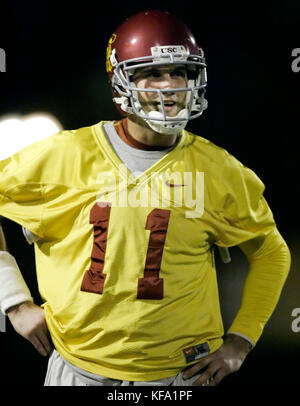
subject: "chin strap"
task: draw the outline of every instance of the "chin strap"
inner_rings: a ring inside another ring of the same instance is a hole
[[[148,113],[148,115],[150,119],[145,119],[146,123],[148,124],[150,128],[157,132],[161,134],[173,135],[177,134],[185,128],[187,124],[188,120],[184,120],[184,118],[186,118],[187,114],[187,109],[183,109],[173,118],[182,118],[183,120],[181,121],[173,121],[175,122],[167,121],[158,121],[158,119],[163,119],[163,114],[159,112],[155,111],[152,111]]]

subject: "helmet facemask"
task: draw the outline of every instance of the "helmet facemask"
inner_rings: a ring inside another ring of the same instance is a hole
[[[113,67],[112,86],[114,90],[119,96],[113,99],[115,103],[119,104],[122,110],[127,113],[136,115],[142,119],[156,132],[166,134],[176,134],[185,128],[188,121],[199,117],[207,107],[207,102],[204,97],[205,89],[207,81],[206,72],[206,66],[204,58],[203,51],[199,48],[199,55],[190,55],[184,46],[157,46],[151,48],[151,56],[140,57],[118,62],[114,50],[110,57],[110,61]],[[188,76],[187,87],[162,89],[152,88],[138,88],[132,80],[132,76],[137,69],[156,66],[169,66],[172,65],[185,65],[187,70]],[[185,104],[184,108],[180,110],[175,117],[168,116],[166,111],[163,100],[164,93],[178,93],[181,92],[186,92]],[[161,112],[155,111],[145,112],[139,100],[139,92],[148,92],[157,93],[157,99],[160,100]]]

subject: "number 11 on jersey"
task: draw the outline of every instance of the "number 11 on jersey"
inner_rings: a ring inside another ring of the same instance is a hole
[[[138,279],[137,284],[137,299],[159,300],[163,298],[164,293],[163,280],[159,275],[164,247],[170,216],[170,210],[154,208],[148,215],[146,221],[145,229],[150,230],[149,241],[145,261],[144,273],[143,277]],[[107,239],[109,220],[111,212],[111,207],[107,205],[102,205],[96,202],[91,211],[90,222],[94,227],[94,240],[91,257],[91,264],[89,269],[85,272],[81,287],[82,291],[100,294],[103,294],[106,276],[103,272],[105,261],[105,254],[107,245],[110,241]]]

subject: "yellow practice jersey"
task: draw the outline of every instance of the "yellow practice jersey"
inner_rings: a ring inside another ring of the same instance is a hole
[[[103,131],[104,121],[92,126],[73,131],[65,131],[32,144],[5,161],[0,162],[0,215],[11,219],[41,237],[35,245],[37,276],[47,323],[55,347],[67,361],[90,372],[116,379],[142,381],[172,376],[207,353],[216,351],[222,344],[223,329],[212,248],[213,244],[229,247],[269,233],[276,228],[273,216],[263,196],[264,185],[252,171],[244,166],[225,150],[198,136],[183,130],[175,148],[135,180],[112,149]],[[261,332],[247,330],[240,332],[255,341]]]

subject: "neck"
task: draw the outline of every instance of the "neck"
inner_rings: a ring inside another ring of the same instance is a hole
[[[130,116],[126,118],[127,122],[128,131],[133,138],[137,141],[150,146],[159,146],[170,147],[175,144],[177,138],[177,134],[171,135],[161,134],[156,132],[149,127],[143,120],[138,117],[134,116]]]

